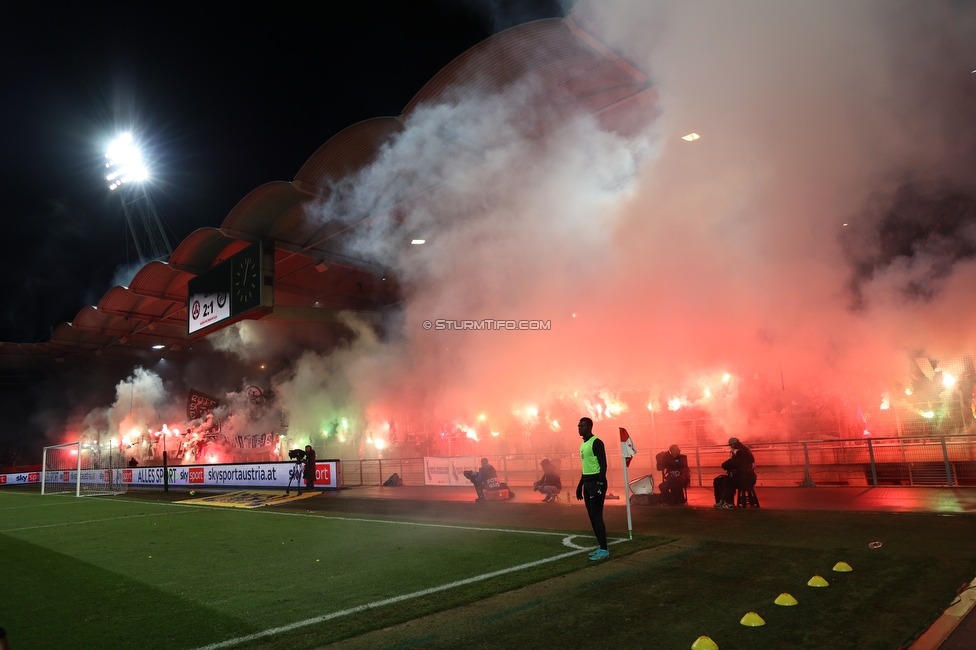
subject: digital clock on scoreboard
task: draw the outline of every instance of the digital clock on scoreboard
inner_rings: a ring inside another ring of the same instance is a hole
[[[200,335],[239,320],[273,308],[273,267],[274,257],[273,248],[270,244],[258,242],[244,249],[202,274],[189,281],[187,308],[188,335]]]

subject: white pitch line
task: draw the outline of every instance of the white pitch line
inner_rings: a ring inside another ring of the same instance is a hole
[[[399,520],[389,520],[366,518],[323,515],[255,509],[229,509],[224,507],[201,504],[168,503],[159,505],[170,505],[191,508],[203,508],[243,514],[261,514],[277,516],[299,517],[320,520],[333,520],[423,527],[451,529],[469,531],[501,532],[519,534],[567,537],[567,532],[541,531],[487,527],[481,526],[469,526]]]
[[[228,508],[221,506],[213,506],[208,504],[172,502],[161,502],[152,505],[167,506],[197,510],[208,510],[246,515],[255,514],[306,518],[322,520],[354,521],[358,522],[452,529],[466,531],[504,532],[506,533],[563,537],[563,546],[584,550],[595,546],[581,547],[569,541],[574,537],[587,536],[578,534],[568,534],[564,532],[524,530],[520,529],[497,528],[478,526],[468,526],[422,522],[322,515],[316,514],[257,509]],[[627,538],[608,538],[612,544],[628,541]],[[137,500],[132,503],[143,503]]]
[[[200,647],[195,650],[217,650],[267,637],[369,610],[409,600],[514,572],[523,570],[580,554],[587,549],[581,549],[491,572],[403,595],[393,597],[300,621],[283,626]],[[618,543],[628,540],[620,539],[611,543]],[[501,530],[499,529],[484,529],[488,530]]]
[[[565,532],[540,531],[498,528],[433,523],[390,520],[333,516],[321,516],[315,518],[333,520],[388,524],[403,525],[409,525],[421,527],[441,528],[474,531],[500,532],[522,534],[550,536],[566,536]],[[288,515],[295,514],[301,516],[307,516],[316,517],[313,515],[304,515],[301,513],[272,513],[275,514]]]
[[[16,509],[37,508],[44,507],[74,505],[70,502],[66,500],[62,501],[40,504],[36,504],[15,506],[0,508],[0,511],[4,511]]]
[[[54,527],[95,523],[125,519],[174,515],[179,514],[190,514],[192,511],[179,512],[172,511],[152,514],[125,515],[116,517],[89,520],[70,522],[61,522],[53,524],[40,525],[0,530],[0,533],[7,533],[28,530],[40,529]]]

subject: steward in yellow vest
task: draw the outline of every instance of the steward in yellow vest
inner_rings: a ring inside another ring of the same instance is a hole
[[[607,488],[607,460],[604,443],[592,433],[593,423],[590,418],[584,417],[579,420],[578,430],[582,440],[580,451],[582,474],[576,492],[577,500],[584,500],[593,530],[600,547],[589,555],[591,560],[598,560],[609,557],[605,524],[603,518],[603,509]]]

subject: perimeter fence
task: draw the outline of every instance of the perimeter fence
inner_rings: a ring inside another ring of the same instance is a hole
[[[928,437],[894,438],[829,439],[749,444],[756,459],[759,486],[976,486],[976,435],[948,435]],[[560,469],[564,491],[574,491],[580,470],[578,455],[574,451],[524,454],[486,455],[502,480],[513,486],[529,486],[541,477],[540,461],[546,457]],[[343,461],[345,486],[380,486],[395,472],[407,486],[425,486],[424,458],[401,458]],[[720,466],[729,456],[729,447],[716,445],[682,446],[682,452],[688,456],[692,486],[711,486],[713,478],[723,473]],[[661,474],[654,468],[654,457],[658,450],[640,450],[628,468],[629,480],[652,474],[658,482]],[[608,453],[610,485],[622,491],[623,480],[618,442],[606,440]]]

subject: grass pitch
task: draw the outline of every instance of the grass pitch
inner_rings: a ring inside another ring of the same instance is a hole
[[[4,586],[0,601],[0,619],[16,647],[210,648],[265,644],[269,647],[312,647],[348,635],[453,606],[578,568],[586,560],[593,536],[573,537],[571,533],[418,522],[265,509],[249,510],[186,506],[160,501],[120,497],[80,498],[0,491],[0,553]]]
[[[710,635],[722,650],[784,648],[893,650],[906,644],[948,605],[959,586],[976,574],[975,518],[971,516],[755,510],[727,512],[706,508],[638,508],[634,513],[635,541],[615,544],[610,560],[594,563],[566,543],[587,547],[593,543],[583,507],[577,504],[481,504],[357,498],[351,493],[313,498],[286,508],[246,511],[172,505],[158,492],[88,500],[0,490],[0,625],[7,627],[14,648],[85,647],[106,644],[121,648],[315,648],[334,643],[337,649],[617,647],[686,650],[699,635]],[[606,511],[610,536],[619,538],[625,526],[623,507]],[[762,615],[765,627],[742,627],[738,620],[749,610]],[[797,607],[778,607],[771,601],[783,591],[799,599]],[[805,585],[813,574],[825,576],[831,586],[819,590]],[[853,565],[854,573],[833,573],[830,568],[840,559]],[[883,541],[881,549],[869,549],[870,541]]]

